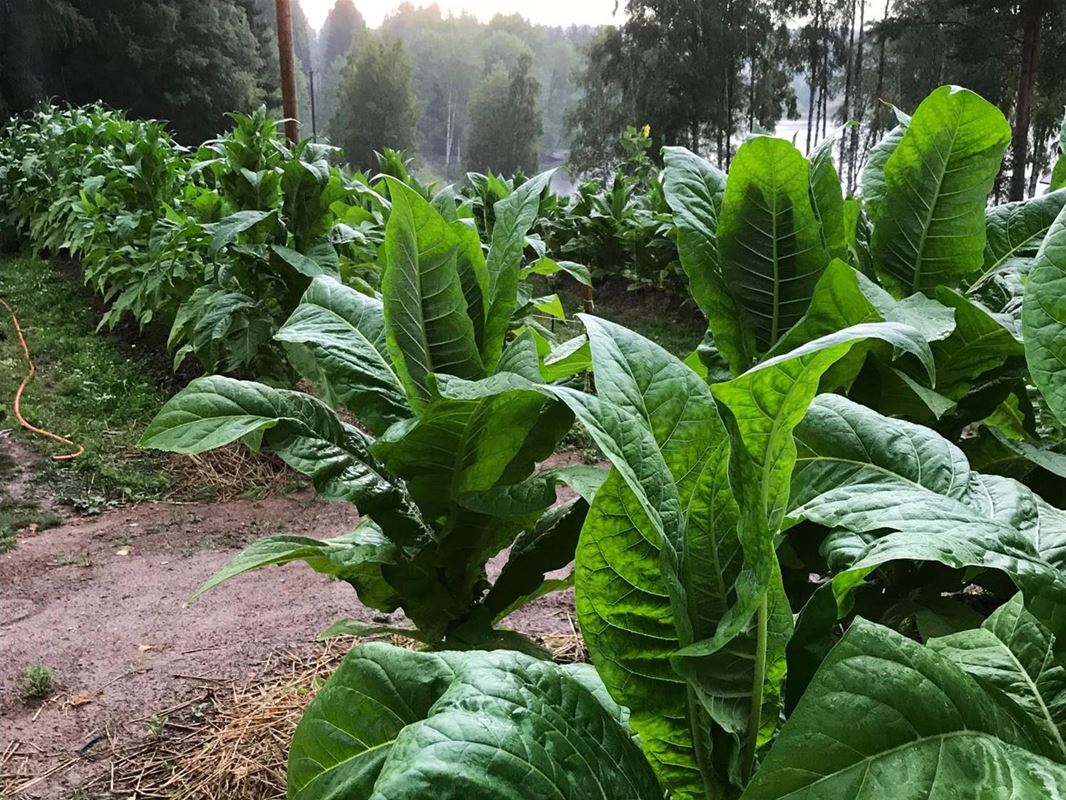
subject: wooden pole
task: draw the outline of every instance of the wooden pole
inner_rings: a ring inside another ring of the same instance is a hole
[[[275,0],[280,69],[281,88],[285,121],[285,133],[290,142],[295,144],[298,140],[298,119],[292,27],[292,20],[290,0]]]

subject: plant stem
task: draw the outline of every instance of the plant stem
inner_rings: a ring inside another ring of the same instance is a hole
[[[767,593],[764,592],[756,615],[756,647],[749,719],[749,726],[741,755],[741,766],[744,784],[750,780],[754,767],[755,754],[760,729],[766,668],[768,613]]]
[[[714,800],[720,796],[719,782],[712,763],[710,749],[708,745],[709,730],[711,723],[704,711],[694,691],[690,684],[687,689],[688,709],[688,714],[696,761],[704,786],[706,800]]]

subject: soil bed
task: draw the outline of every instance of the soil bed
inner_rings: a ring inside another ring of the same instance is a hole
[[[184,603],[190,592],[246,544],[263,536],[283,533],[324,538],[348,530],[356,518],[351,508],[301,495],[211,504],[148,503],[87,518],[75,518],[56,528],[20,536],[17,548],[0,556],[0,735],[0,797],[52,798],[129,796],[130,778],[145,768],[153,748],[149,746],[125,760],[107,756],[160,737],[151,730],[165,720],[168,734],[195,727],[187,716],[251,683],[261,683],[278,666],[278,654],[315,658],[314,636],[341,616],[401,624],[402,614],[388,618],[359,606],[351,587],[318,575],[300,564],[268,569],[227,582],[189,606]],[[507,624],[529,634],[574,638],[572,595],[568,592],[544,598],[510,617]],[[42,704],[23,701],[19,686],[22,670],[38,661],[54,670],[57,692]],[[109,794],[111,785],[126,788],[125,794]],[[73,794],[90,781],[91,789]],[[115,772],[101,780],[101,770]]]

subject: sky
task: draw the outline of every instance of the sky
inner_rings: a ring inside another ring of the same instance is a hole
[[[549,25],[587,24],[591,25],[616,23],[621,21],[622,11],[614,16],[615,0],[437,0],[443,15],[470,12],[486,22],[497,13],[518,13],[535,23]],[[378,27],[386,15],[401,4],[401,0],[355,0],[355,5],[373,29]],[[312,27],[319,30],[333,4],[334,0],[299,0]],[[413,0],[415,6],[431,5],[430,0]],[[618,2],[620,9],[625,2]]]

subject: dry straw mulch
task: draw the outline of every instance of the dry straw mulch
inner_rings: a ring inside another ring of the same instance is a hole
[[[289,492],[295,485],[306,481],[291,470],[276,456],[270,453],[253,451],[238,442],[218,449],[195,455],[175,455],[170,458],[169,470],[175,481],[177,499],[194,501],[208,499],[222,501],[251,496],[259,497]]]
[[[42,762],[13,743],[0,757],[0,798],[55,797],[41,792],[65,772],[90,768],[90,777],[77,782],[77,800],[282,800],[285,796],[285,765],[291,735],[310,700],[357,640],[337,638],[316,644],[301,652],[289,651],[272,654],[257,671],[258,677],[242,686],[200,677],[195,697],[147,716],[109,728],[76,753],[63,755],[32,774],[14,768],[18,760]],[[537,637],[558,662],[585,661],[587,654],[579,634]],[[391,643],[402,646],[415,645],[402,637],[390,637]]]

